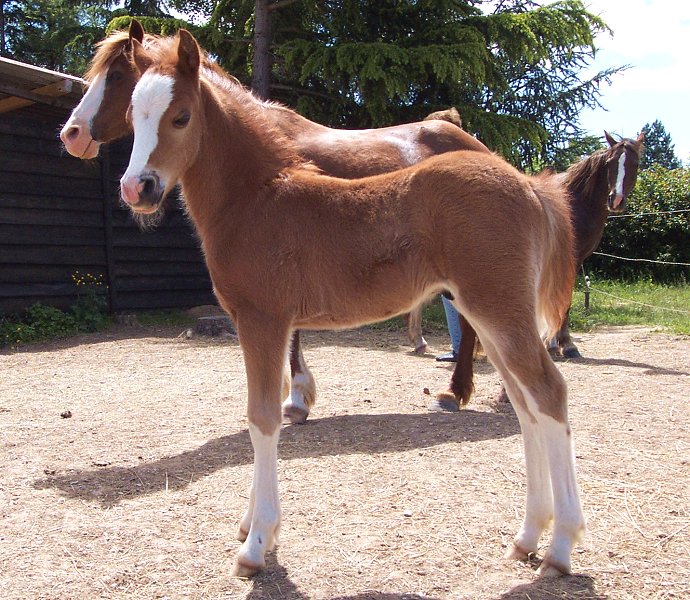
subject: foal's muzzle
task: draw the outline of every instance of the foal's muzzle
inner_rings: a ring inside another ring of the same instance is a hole
[[[123,199],[130,207],[134,212],[149,213],[155,212],[162,201],[164,189],[157,174],[152,172],[148,172],[137,176],[123,177],[121,181],[121,194]]]

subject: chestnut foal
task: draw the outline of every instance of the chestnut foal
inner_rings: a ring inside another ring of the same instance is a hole
[[[331,329],[348,328],[406,312],[430,294],[450,289],[456,306],[475,328],[487,353],[505,381],[523,433],[527,476],[527,503],[524,521],[508,556],[525,559],[536,550],[541,533],[553,521],[552,539],[539,571],[545,576],[570,572],[570,551],[585,527],[576,481],[566,384],[541,341],[540,327],[555,333],[570,302],[569,287],[560,285],[576,276],[569,209],[560,188],[522,174],[494,155],[467,151],[442,154],[397,172],[356,180],[339,179],[322,174],[304,161],[295,143],[284,134],[241,86],[214,87],[201,69],[201,52],[192,35],[182,29],[177,36],[148,51],[133,41],[133,62],[142,74],[132,94],[133,153],[121,182],[122,198],[137,213],[152,214],[175,184],[180,182],[188,210],[197,229],[217,297],[237,325],[247,373],[249,430],[256,458],[249,507],[240,524],[240,547],[234,573],[251,576],[265,566],[265,554],[275,544],[280,522],[277,465],[277,450],[281,421],[281,382],[289,336],[295,328]],[[310,231],[309,244],[300,239],[303,231]]]
[[[351,179],[393,171],[413,164],[434,155],[457,150],[489,151],[484,145],[452,122],[452,118],[442,111],[433,115],[436,119],[378,129],[358,130],[331,129],[310,121],[291,110],[276,104],[256,101],[268,120],[295,143],[298,153],[330,175]],[[115,32],[99,43],[86,77],[92,84],[62,129],[61,138],[68,152],[80,158],[97,157],[100,145],[131,133],[131,125],[125,116],[138,75],[129,62],[133,39],[148,47],[155,47],[160,38],[145,34],[139,22],[132,19],[129,32]],[[298,330],[293,333],[289,356],[291,370],[290,393],[283,405],[284,418],[294,423],[304,422],[316,400],[315,381],[303,357]],[[423,354],[428,345],[422,335],[421,304],[405,315],[408,328],[408,336],[416,351]],[[202,54],[202,69],[206,77],[217,87],[234,86],[238,82]],[[471,387],[472,366],[470,361],[469,371]]]

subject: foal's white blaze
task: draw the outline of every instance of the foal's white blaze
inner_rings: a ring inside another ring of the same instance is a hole
[[[122,193],[124,200],[131,204],[136,204],[138,200],[138,179],[145,171],[151,155],[158,145],[158,132],[160,120],[172,101],[174,81],[171,77],[156,73],[144,75],[135,87],[132,96],[132,120],[135,138],[131,156],[129,164],[121,180]]]
[[[624,151],[619,158],[618,163],[618,169],[616,182],[615,187],[615,197],[613,205],[613,208],[615,208],[619,205],[623,198],[623,187],[625,176],[625,168],[626,152]]]
[[[280,521],[280,510],[278,492],[277,457],[277,449],[280,430],[280,426],[273,433],[268,435],[261,432],[259,427],[250,422],[249,427],[250,436],[254,450],[254,475],[252,484],[251,523],[249,530],[249,535],[239,551],[238,558],[240,564],[250,567],[262,567],[265,563],[265,553],[273,548],[277,538]],[[242,527],[246,528],[249,514],[242,521]]]
[[[98,153],[98,144],[92,140],[90,130],[91,121],[99,110],[105,91],[105,74],[98,74],[91,83],[87,91],[75,109],[67,122],[61,130],[60,137],[69,153],[78,157],[85,156],[92,142],[96,145],[87,158],[95,157]]]

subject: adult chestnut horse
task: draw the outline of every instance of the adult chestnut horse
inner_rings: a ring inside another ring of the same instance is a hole
[[[560,187],[523,175],[495,155],[466,151],[443,154],[396,172],[355,180],[340,179],[322,174],[304,160],[295,144],[276,126],[246,90],[239,85],[214,86],[201,70],[201,52],[192,35],[184,30],[149,51],[133,40],[133,62],[142,75],[132,94],[133,152],[120,184],[123,199],[135,213],[155,213],[165,195],[180,182],[189,214],[197,228],[217,298],[236,323],[247,372],[249,432],[254,450],[254,473],[248,509],[240,523],[239,538],[243,540],[234,569],[238,575],[252,575],[265,566],[265,553],[274,546],[280,522],[277,467],[277,450],[281,421],[281,382],[289,336],[295,328],[325,329],[348,328],[403,313],[433,293],[449,289],[458,308],[474,327],[487,353],[505,381],[523,433],[527,476],[527,504],[524,522],[508,555],[524,559],[536,550],[541,533],[553,519],[552,539],[539,571],[547,576],[570,572],[570,551],[585,527],[576,480],[565,382],[541,341],[540,326],[555,333],[570,302],[569,289],[560,283],[575,278],[570,215]]]
[[[484,145],[459,127],[447,122],[447,116],[437,112],[435,120],[370,130],[346,130],[332,129],[315,123],[280,105],[256,101],[267,118],[294,142],[299,154],[330,175],[351,179],[384,173],[412,165],[430,156],[456,150],[489,151]],[[62,129],[61,138],[68,153],[81,158],[95,158],[98,154],[100,145],[131,133],[131,126],[125,116],[138,75],[129,62],[133,38],[146,46],[155,46],[160,38],[145,34],[140,24],[132,19],[129,32],[115,32],[99,44],[86,76],[91,86]],[[291,376],[291,392],[284,404],[285,417],[292,422],[304,422],[317,397],[314,380],[301,351],[299,332],[294,331],[290,354]],[[423,353],[427,346],[421,331],[421,304],[405,316],[408,322],[408,335],[417,352]],[[206,77],[218,87],[233,86],[237,81],[202,54],[202,68]]]
[[[574,243],[578,269],[600,244],[609,214],[624,212],[628,195],[632,192],[636,182],[640,155],[643,149],[644,134],[640,134],[635,140],[623,138],[617,142],[609,133],[605,132],[608,148],[599,151],[573,165],[565,172],[553,175],[553,180],[567,192],[574,226]],[[456,364],[448,391],[436,393],[435,408],[453,411],[469,402],[473,389],[473,353],[476,337],[474,330],[461,316],[462,335]],[[581,358],[580,354],[570,335],[569,328],[569,315],[567,312],[558,331],[552,339],[547,341],[551,352],[569,358]]]

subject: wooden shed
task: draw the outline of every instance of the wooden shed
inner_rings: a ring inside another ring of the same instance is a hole
[[[182,308],[214,302],[209,277],[193,230],[176,200],[169,200],[165,218],[155,230],[141,232],[119,200],[119,179],[128,164],[131,140],[118,142],[101,151],[101,157],[92,161],[81,161],[65,152],[58,137],[59,131],[83,93],[85,82],[77,78],[0,57],[0,315],[20,311],[36,302],[64,308],[74,303],[81,289],[74,279],[87,274],[104,282],[111,312],[150,309]]]

